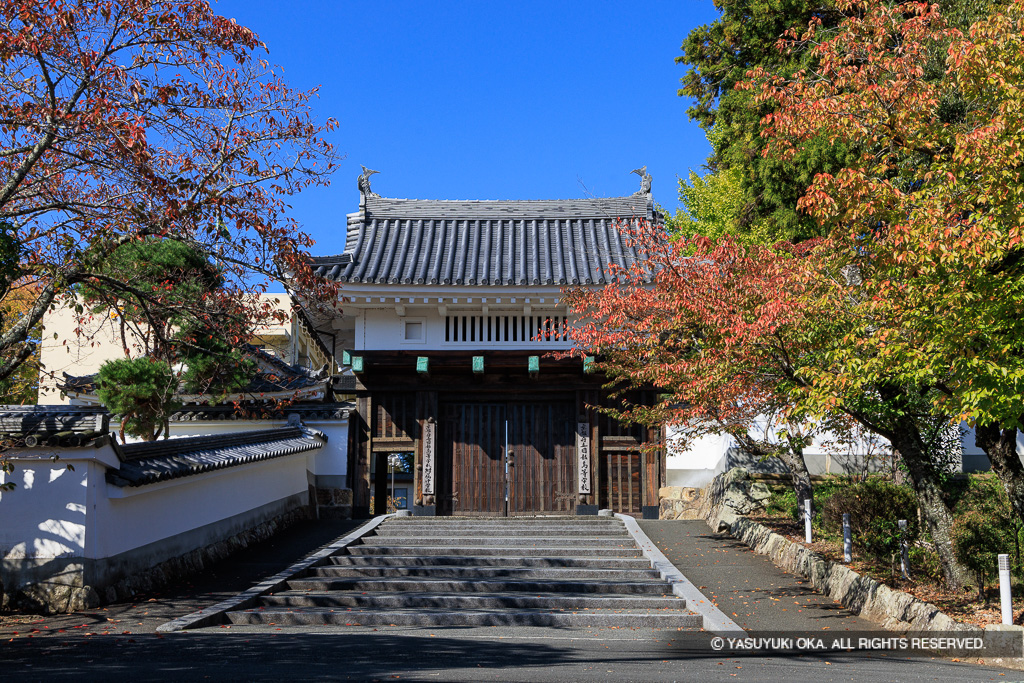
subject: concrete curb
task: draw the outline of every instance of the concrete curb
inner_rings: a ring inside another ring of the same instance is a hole
[[[166,633],[204,627],[226,622],[225,614],[230,611],[255,607],[259,597],[267,593],[276,591],[297,574],[324,561],[336,552],[372,531],[384,521],[395,516],[395,513],[375,517],[354,531],[311,554],[282,571],[241,593],[214,605],[170,621],[157,627],[157,632]]]
[[[702,616],[705,630],[721,635],[730,635],[734,637],[742,637],[746,632],[706,597],[674,566],[641,529],[633,517],[616,513],[615,516],[623,522],[639,548],[650,561],[652,568],[658,571],[663,579],[671,585],[673,594],[685,599],[688,607]]]

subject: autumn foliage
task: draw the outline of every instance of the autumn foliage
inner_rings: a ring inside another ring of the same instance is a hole
[[[932,426],[969,420],[1003,481],[1018,514],[1024,517],[1024,470],[1014,452],[1017,431],[1024,427],[1024,318],[1018,311],[1024,288],[1024,183],[1024,0],[1015,0],[965,31],[949,25],[935,4],[836,1],[827,26],[815,15],[807,27],[786,32],[776,47],[801,56],[777,60],[798,70],[755,67],[738,87],[751,91],[764,116],[758,126],[764,156],[785,164],[826,141],[842,151],[843,168],[816,175],[795,207],[816,221],[820,238],[800,244],[740,244],[726,234],[673,240],[650,225],[633,232],[639,249],[650,257],[645,267],[619,274],[618,282],[601,292],[573,292],[568,299],[583,321],[575,336],[580,353],[601,353],[610,376],[621,384],[654,386],[664,390],[667,399],[655,408],[633,407],[628,416],[646,422],[670,418],[698,435],[700,430],[743,434],[762,413],[781,415],[781,427],[847,418],[889,440],[902,456],[949,584],[958,586],[966,575],[952,553],[952,515],[945,499]],[[1006,457],[990,446],[1004,444]]]
[[[121,245],[149,238],[181,241],[207,254],[225,272],[227,297],[237,301],[270,279],[284,280],[291,288],[332,300],[331,285],[313,277],[304,251],[313,241],[285,214],[287,197],[310,185],[326,183],[336,156],[323,137],[336,123],[317,123],[310,106],[315,93],[292,90],[264,58],[265,47],[252,31],[216,14],[202,0],[138,0],[83,2],[52,0],[0,1],[0,220],[8,225],[17,248],[11,259],[18,277],[31,277],[40,284],[38,295],[21,320],[0,334],[0,378],[8,375],[35,349],[28,333],[49,307],[83,283],[144,304],[151,293],[102,274],[102,265]]]
[[[819,383],[869,383],[883,374],[905,382],[937,387],[936,409],[954,417],[1018,426],[1024,413],[1024,318],[1018,314],[1022,283],[1024,186],[1021,182],[1024,141],[1024,3],[1015,2],[1004,12],[973,25],[968,33],[949,28],[935,6],[922,3],[885,4],[838,2],[851,15],[839,33],[819,41],[815,25],[783,42],[783,48],[811,41],[820,67],[785,80],[754,71],[749,86],[759,88],[759,98],[779,103],[779,110],[765,119],[762,133],[770,141],[768,153],[786,157],[804,141],[823,134],[836,141],[857,142],[863,151],[857,164],[835,174],[819,174],[799,205],[821,222],[831,225],[830,260],[839,267],[856,267],[859,277],[852,308],[855,315],[844,352],[835,359],[842,372],[816,378]],[[937,52],[944,56],[945,77],[933,78],[926,73]]]
[[[811,245],[779,251],[760,245],[744,245],[726,238],[714,242],[702,236],[672,240],[657,226],[642,222],[623,229],[644,260],[632,269],[616,268],[617,284],[600,290],[575,289],[567,294],[566,302],[582,321],[572,334],[580,350],[599,353],[599,366],[614,382],[655,387],[669,395],[664,402],[655,407],[633,406],[625,417],[649,424],[664,420],[705,426],[710,430],[746,429],[766,409],[789,405],[788,392],[796,387],[806,346],[801,344],[801,331],[816,306],[795,284],[810,281],[806,256]]]

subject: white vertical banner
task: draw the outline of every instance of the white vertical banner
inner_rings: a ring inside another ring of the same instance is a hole
[[[424,426],[423,436],[422,491],[424,495],[435,495],[435,437],[436,423],[428,421]]]
[[[591,453],[590,426],[589,422],[578,422],[576,433],[576,442],[578,489],[578,493],[583,494],[591,494]]]

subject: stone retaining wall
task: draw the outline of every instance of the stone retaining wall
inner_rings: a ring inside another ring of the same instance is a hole
[[[59,582],[40,582],[24,586],[11,593],[4,593],[0,583],[0,608],[52,614],[92,608],[102,604],[128,600],[140,593],[147,593],[202,571],[207,565],[220,561],[245,548],[268,539],[297,522],[310,517],[309,507],[302,507],[284,513],[225,539],[164,561],[146,570],[121,579],[100,592],[90,585],[83,585],[81,565],[71,565]]]
[[[716,477],[699,497],[698,513],[714,531],[726,531],[759,553],[768,557],[777,566],[787,572],[808,578],[815,590],[835,600],[853,612],[892,630],[956,631],[969,630],[980,632],[978,628],[960,624],[934,606],[901,591],[894,590],[875,580],[861,575],[845,566],[828,560],[818,553],[775,533],[766,527],[743,516],[758,508],[767,498],[767,488],[752,479],[746,470],[737,468]]]

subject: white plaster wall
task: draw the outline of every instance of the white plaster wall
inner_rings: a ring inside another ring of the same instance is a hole
[[[84,460],[63,457],[58,463],[46,458],[27,460],[14,457],[14,474],[0,474],[0,483],[13,482],[17,486],[11,491],[0,491],[0,556],[4,559],[79,557],[84,555],[87,533],[88,481],[106,468]],[[68,463],[74,467],[73,471],[67,468]]]
[[[567,341],[508,341],[478,340],[469,342],[446,342],[445,317],[440,314],[437,306],[423,306],[405,305],[405,316],[399,316],[395,307],[363,309],[356,317],[356,350],[403,350],[414,351],[470,349],[522,349],[535,348],[547,350],[569,348],[571,344]],[[406,341],[404,321],[422,322],[425,326],[425,335],[423,341]],[[564,308],[533,306],[530,316],[544,318],[567,315]],[[490,304],[487,315],[494,317],[505,316],[524,316],[523,307],[505,308]],[[450,316],[483,315],[480,309],[471,310],[450,308],[445,314]]]
[[[115,487],[102,480],[97,484],[105,490],[97,496],[89,515],[95,515],[95,532],[87,542],[86,557],[105,558],[214,523],[308,490],[306,467],[307,456],[303,453],[138,487]]]
[[[685,448],[679,444],[678,428],[668,427],[667,434],[666,486],[702,487],[722,470],[728,450],[735,445],[734,440],[726,434],[715,434],[705,435],[691,441]]]
[[[729,450],[736,447],[735,440],[726,435],[708,435],[694,440],[684,447],[677,444],[673,447],[673,440],[678,441],[679,429],[671,426],[667,430],[669,442],[669,452],[667,458],[667,486],[705,486],[715,475],[728,468]],[[876,462],[889,457],[892,451],[890,443],[884,438],[866,432],[851,443],[838,444],[834,434],[825,433],[815,438],[805,450],[805,457],[819,458],[818,466],[824,461],[825,472],[841,473],[847,465],[871,459]],[[963,455],[963,471],[986,471],[990,466],[983,450],[975,445],[974,429],[964,424],[961,444]],[[1024,433],[1018,433],[1017,452],[1024,461]],[[763,425],[756,432],[763,434]]]
[[[309,421],[305,423],[310,427],[324,432],[328,438],[328,442],[316,452],[310,470],[312,474],[324,476],[347,475],[348,452],[347,454],[349,421],[343,421],[321,422]]]
[[[106,483],[105,472],[118,461],[109,445],[98,449],[60,449],[60,461],[50,460],[48,451],[35,455],[30,452],[8,454],[16,467],[13,474],[0,474],[0,483],[12,481],[17,485],[13,490],[0,492],[0,555],[4,559],[76,557],[102,559],[217,522],[308,491],[307,466],[320,455],[315,451],[267,460],[139,487],[117,487]]]
[[[985,456],[984,451],[976,445],[974,428],[966,424],[962,425],[965,432],[963,439],[963,446],[965,455]],[[1024,457],[1024,432],[1018,431],[1017,438],[1017,450],[1018,454]]]
[[[669,426],[666,430],[668,449],[666,468],[667,486],[703,487],[710,482],[713,477],[731,467],[735,458],[732,454],[738,446],[734,438],[726,434],[706,434],[686,442],[679,426]],[[822,469],[827,473],[842,473],[848,468],[852,471],[860,471],[865,461],[877,462],[891,456],[891,445],[883,438],[865,433],[848,443],[840,443],[834,433],[824,432],[815,437],[804,450],[805,458],[818,460],[811,467],[812,473],[817,469]],[[774,440],[766,420],[759,420],[751,430],[751,435],[757,438],[764,438],[767,431],[770,440]]]

